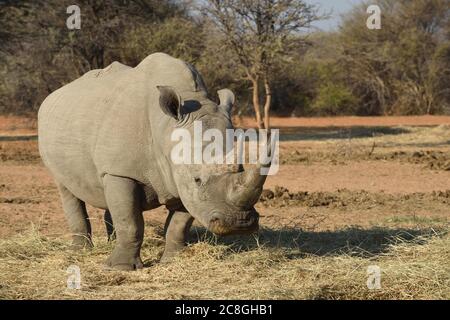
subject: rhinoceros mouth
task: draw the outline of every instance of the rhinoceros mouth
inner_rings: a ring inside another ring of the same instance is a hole
[[[237,217],[230,219],[231,218],[226,219],[216,214],[213,217],[209,222],[208,229],[215,234],[221,236],[237,234],[249,234],[257,232],[259,228],[259,217],[255,210],[249,214],[245,214],[246,218],[245,219]]]

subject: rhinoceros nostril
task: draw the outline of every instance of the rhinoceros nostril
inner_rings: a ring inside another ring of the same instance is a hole
[[[212,216],[209,222],[211,226],[212,225],[217,225],[221,224],[223,219],[219,216],[219,214],[215,213],[217,214],[212,215]]]

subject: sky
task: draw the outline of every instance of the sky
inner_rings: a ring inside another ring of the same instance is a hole
[[[319,4],[323,11],[328,12],[332,9],[331,17],[327,20],[314,23],[313,25],[325,31],[331,31],[336,29],[339,24],[340,20],[340,14],[344,13],[348,11],[356,4],[362,3],[365,0],[307,0],[306,2],[313,4]]]

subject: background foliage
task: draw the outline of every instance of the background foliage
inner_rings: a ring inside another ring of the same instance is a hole
[[[78,0],[82,15],[81,30],[69,30],[66,26],[66,8],[73,2],[64,0],[32,1],[0,0],[0,114],[34,114],[48,94],[92,69],[103,68],[116,60],[134,67],[146,56],[154,52],[163,51],[192,63],[200,70],[212,94],[220,88],[230,87],[238,96],[237,114],[250,114],[252,110],[251,84],[242,77],[232,52],[226,49],[224,39],[211,23],[190,2],[166,0]],[[281,115],[309,116],[316,115],[344,115],[435,114],[450,113],[450,0],[378,0],[382,13],[382,30],[370,30],[366,27],[367,5],[359,5],[345,16],[339,30],[332,32],[321,32],[311,29],[305,42],[305,34],[299,34],[298,46],[293,45],[286,59],[275,65],[270,76],[273,89],[273,113]]]

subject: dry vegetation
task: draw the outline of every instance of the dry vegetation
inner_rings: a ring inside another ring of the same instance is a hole
[[[112,244],[106,242],[100,211],[90,208],[96,246],[92,251],[74,252],[70,249],[63,215],[55,186],[39,159],[36,141],[0,141],[0,295],[0,299],[180,299],[220,298],[255,299],[450,299],[450,214],[450,172],[444,167],[428,163],[446,163],[449,159],[450,127],[443,125],[431,127],[402,127],[300,128],[295,132],[284,129],[284,136],[289,140],[281,143],[281,159],[290,164],[282,164],[279,174],[269,179],[263,196],[257,207],[262,216],[259,236],[216,238],[197,225],[192,229],[188,248],[175,262],[159,264],[164,242],[162,231],[165,213],[163,208],[146,213],[146,234],[142,254],[145,266],[143,270],[129,273],[105,270],[101,265],[111,251]],[[371,290],[367,288],[367,267],[375,264],[381,268],[381,289]],[[74,264],[81,268],[81,290],[67,289],[67,268]]]
[[[294,234],[299,230],[263,230],[259,245],[254,241],[226,243],[216,243],[211,237],[191,244],[181,257],[169,264],[158,263],[163,241],[160,235],[152,230],[147,234],[143,252],[146,268],[141,271],[130,273],[104,270],[101,265],[112,247],[102,239],[97,239],[95,250],[75,253],[67,247],[67,242],[57,239],[50,239],[33,232],[0,241],[0,284],[0,298],[5,299],[65,299],[69,298],[82,299],[208,299],[213,298],[236,299],[450,299],[450,270],[448,262],[450,258],[450,237],[444,234],[414,235],[405,232],[388,240],[386,230],[381,229],[367,233],[361,230],[344,230],[331,236],[335,243],[320,240],[320,234],[304,239],[315,243],[317,251],[323,250],[324,254],[311,253],[314,249],[305,250],[296,245]],[[72,263],[81,267],[82,290],[71,290],[66,288],[67,275],[66,270]],[[366,285],[368,265],[378,265],[382,271],[381,290],[368,290]],[[357,241],[369,241],[374,251],[363,250]],[[336,244],[344,245],[346,240],[354,243],[335,250]]]

